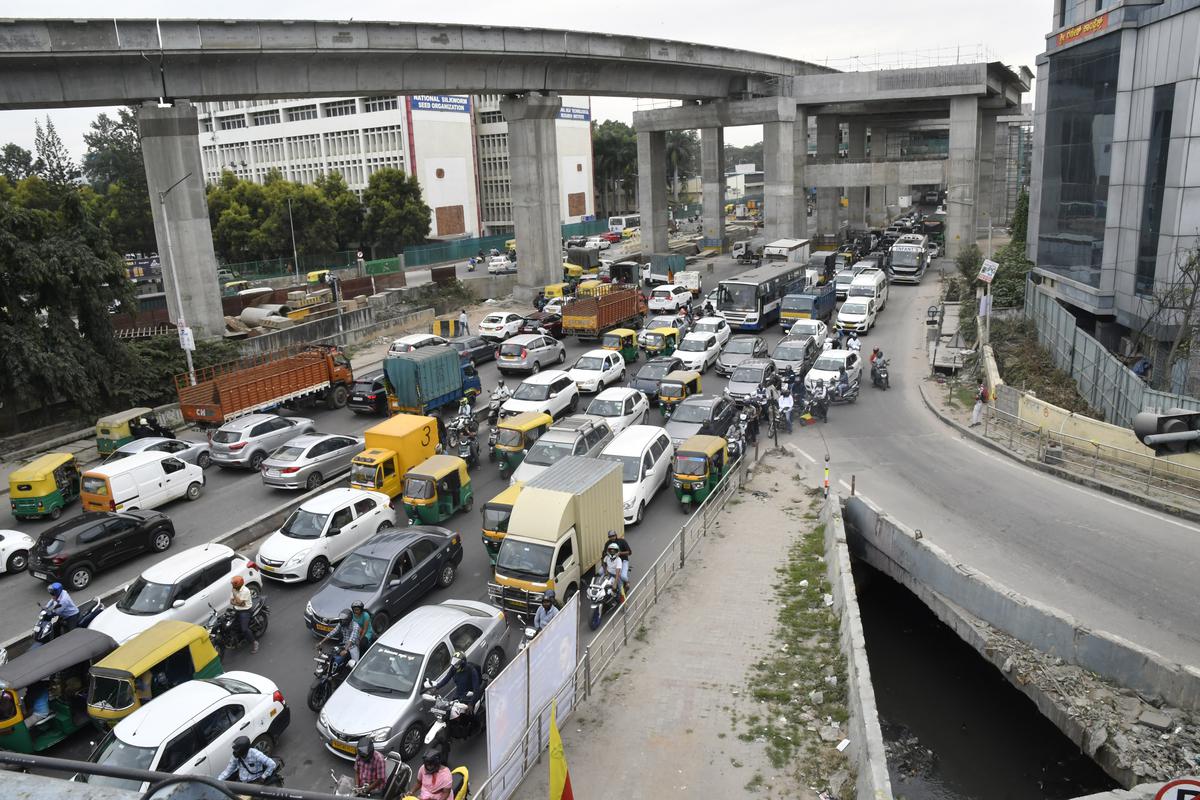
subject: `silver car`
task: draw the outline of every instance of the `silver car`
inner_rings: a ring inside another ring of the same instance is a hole
[[[352,458],[364,449],[364,439],[344,435],[315,433],[298,436],[273,452],[261,465],[262,480],[265,485],[291,489],[315,489],[330,478],[350,470]]]
[[[545,367],[563,364],[567,358],[564,345],[552,337],[538,334],[522,334],[508,338],[498,349],[497,364],[500,373],[505,374],[517,371],[535,374]]]
[[[284,417],[273,414],[251,414],[226,423],[212,435],[211,455],[213,463],[222,468],[243,468],[258,471],[268,455],[280,446],[300,435],[313,432],[315,428],[313,420],[301,417]]]
[[[426,680],[436,684],[449,677],[452,654],[460,650],[490,678],[498,675],[506,660],[502,645],[508,632],[502,611],[485,603],[466,600],[448,600],[439,604],[416,607],[385,630],[361,657],[343,683],[332,694],[318,716],[317,730],[322,743],[335,755],[354,761],[358,739],[369,735],[379,751],[397,750],[405,761],[414,758],[423,748],[425,733],[431,721],[430,703],[422,698]],[[437,694],[449,692],[449,686],[442,686]]]
[[[181,439],[169,439],[161,437],[145,437],[126,443],[110,454],[104,463],[110,463],[137,453],[146,452],[162,452],[169,453],[188,463],[196,464],[202,469],[207,469],[212,463],[210,443],[206,442],[193,441]]]

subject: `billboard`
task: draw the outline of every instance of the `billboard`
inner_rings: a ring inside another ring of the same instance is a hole
[[[410,97],[411,110],[469,113],[470,109],[470,100],[469,96],[447,95],[414,95]]]

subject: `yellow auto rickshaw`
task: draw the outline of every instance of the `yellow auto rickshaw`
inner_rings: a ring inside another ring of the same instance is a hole
[[[482,540],[490,560],[494,564],[501,545],[506,534],[513,507],[523,487],[523,483],[515,482],[482,506]]]
[[[402,500],[410,524],[439,524],[461,510],[469,511],[473,504],[473,491],[466,461],[456,456],[438,454],[432,456],[408,471],[405,476]]]
[[[322,285],[326,283],[327,276],[330,274],[330,270],[326,269],[321,269],[308,272],[306,278],[308,286]]]
[[[579,297],[598,296],[601,291],[601,288],[604,284],[602,280],[594,279],[580,281],[576,287],[575,295]]]
[[[23,654],[0,666],[0,747],[6,750],[30,754],[42,751],[56,744],[90,722],[86,702],[89,670],[93,664],[115,650],[116,642],[108,635],[85,628],[77,628]]]
[[[491,456],[498,464],[501,477],[506,478],[520,465],[529,449],[549,428],[553,422],[552,416],[543,412],[524,412],[498,421],[496,444]]]
[[[543,295],[546,301],[569,296],[571,293],[571,284],[566,282],[552,284],[546,285],[543,290]]]
[[[601,341],[601,348],[619,352],[627,364],[638,361],[639,355],[636,330],[624,328],[619,328],[608,331],[604,334]]]
[[[99,419],[96,424],[96,435],[97,449],[100,455],[109,455],[121,446],[137,438],[132,429],[140,418],[144,417],[148,419],[154,416],[152,408],[138,407],[121,412],[105,416]]]
[[[68,453],[47,453],[11,473],[9,477],[11,512],[16,519],[23,519],[47,516],[55,520],[59,519],[65,506],[77,499],[80,494],[81,472],[75,455]]]
[[[671,327],[659,327],[646,332],[641,344],[642,348],[646,353],[648,359],[657,356],[668,356],[674,353],[678,343],[679,333],[677,328]]]
[[[667,374],[660,383],[658,395],[663,420],[669,419],[677,405],[687,397],[701,393],[701,373],[694,371],[676,370]]]
[[[572,287],[576,286],[583,278],[584,270],[582,266],[571,263],[563,263],[563,274],[564,280]]]
[[[210,639],[208,631],[202,626],[177,620],[163,620],[131,638],[109,655],[91,667],[86,713],[102,724],[113,725],[153,698],[174,687],[191,680],[216,676],[224,672],[219,656]]]
[[[693,505],[699,505],[712,493],[731,466],[727,450],[727,443],[724,438],[706,435],[696,435],[685,440],[676,451],[673,469],[673,485],[682,510],[687,514]]]

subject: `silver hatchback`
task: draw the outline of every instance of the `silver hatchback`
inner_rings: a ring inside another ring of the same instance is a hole
[[[313,420],[301,417],[284,417],[273,414],[251,414],[226,423],[214,433],[211,440],[211,461],[221,468],[243,468],[258,471],[270,453],[290,440],[300,435],[313,432],[315,427]]]
[[[350,469],[352,458],[364,449],[364,439],[336,434],[321,434],[317,433],[298,436],[273,452],[261,465],[262,480],[265,485],[290,489],[315,489],[329,479]]]

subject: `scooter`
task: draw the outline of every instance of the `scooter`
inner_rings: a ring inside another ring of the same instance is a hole
[[[875,387],[886,390],[890,387],[889,373],[888,368],[888,362],[886,358],[878,358],[872,365],[872,382]]]
[[[729,430],[727,441],[727,447],[731,461],[736,459],[745,451],[746,443],[746,430],[749,420],[746,413],[742,412],[739,416],[739,418]]]
[[[470,692],[463,700],[451,699],[446,696],[429,693],[422,694],[422,699],[433,704],[428,711],[435,718],[425,735],[425,745],[436,746],[440,743],[443,749],[443,759],[448,758],[449,744],[448,739],[467,739],[482,731],[486,726],[486,689],[489,679],[484,674],[481,688],[477,698]]]
[[[528,647],[529,645],[536,636],[538,632],[533,626],[528,625],[523,628],[523,632],[521,640],[518,645],[518,651],[522,651]]]
[[[829,390],[828,403],[831,405],[841,403],[854,403],[858,398],[860,385],[858,379],[853,379],[844,391],[835,383],[832,389]]]
[[[615,578],[607,574],[593,576],[586,592],[587,598],[591,606],[589,625],[591,630],[595,630],[600,626],[604,613],[611,610],[620,604],[621,600],[619,588]]]
[[[209,603],[210,615],[206,625],[212,643],[217,650],[220,657],[224,658],[226,651],[236,649],[245,644],[237,619],[236,609],[228,608],[223,612],[219,612]],[[256,640],[261,640],[268,627],[270,610],[265,598],[260,595],[254,598],[251,608],[250,629]]]
[[[334,656],[338,647],[328,650],[322,650],[313,658],[317,665],[314,671],[315,679],[307,695],[307,705],[313,712],[319,712],[337,687],[342,683],[355,663],[354,659],[348,657],[341,661]]]
[[[64,633],[62,620],[56,612],[51,610],[51,602],[44,605],[39,604],[39,615],[31,631],[32,648],[45,644]],[[96,598],[79,606],[79,617],[76,627],[85,628],[105,607],[100,598]]]
[[[475,258],[469,258],[467,264],[467,268],[468,272],[474,272],[476,267],[477,262]]]
[[[492,390],[489,394],[488,414],[487,419],[489,426],[495,429],[498,421],[501,407],[504,402],[511,397],[511,393],[506,388],[503,392],[497,387]],[[489,443],[494,443],[490,438]]]
[[[469,789],[469,773],[467,767],[461,766],[451,770],[452,784],[452,791],[450,796],[450,800],[467,800]],[[417,796],[409,794],[399,800],[417,800]]]
[[[823,393],[819,395],[814,393],[810,392],[805,402],[804,409],[804,413],[809,415],[814,419],[819,419],[824,423],[828,423],[828,403],[826,395]]]
[[[471,430],[471,424],[461,416],[451,421],[447,426],[448,447],[456,452],[457,456],[467,462],[469,469],[477,466],[479,462],[479,446],[475,432]]]

